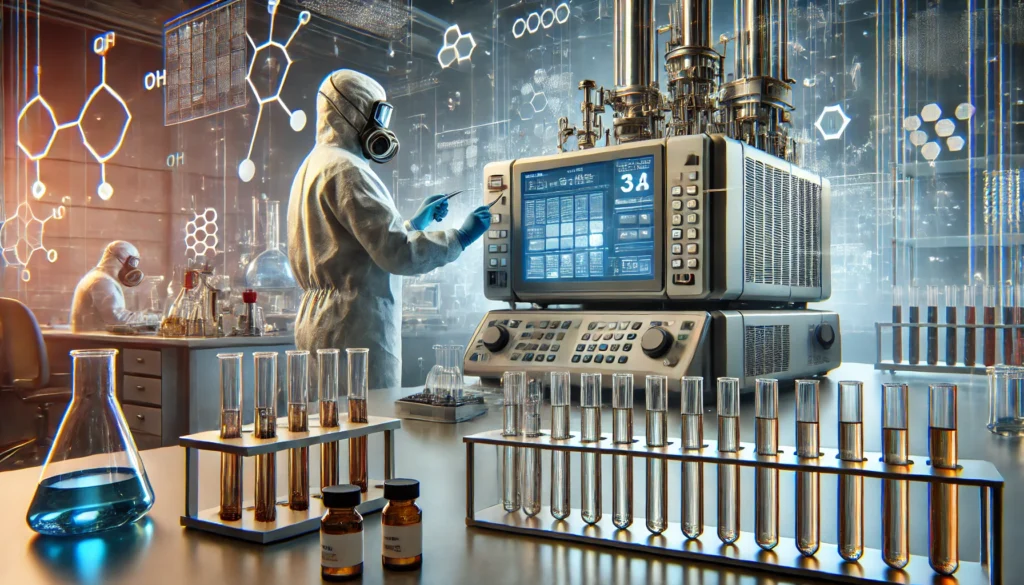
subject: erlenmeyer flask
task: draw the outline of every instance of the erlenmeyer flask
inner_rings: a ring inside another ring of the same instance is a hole
[[[424,390],[426,394],[433,394],[436,400],[439,382],[439,376],[444,368],[444,350],[445,346],[437,344],[432,347],[435,352],[435,365],[429,371],[426,378]]]
[[[116,349],[72,351],[73,367],[73,388],[72,399],[62,420],[42,471],[39,483],[27,514],[27,523],[36,532],[49,535],[68,535],[98,532],[132,523],[144,516],[154,503],[154,495],[142,462],[114,391]]]

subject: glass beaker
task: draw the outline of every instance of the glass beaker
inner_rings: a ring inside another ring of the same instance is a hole
[[[444,350],[446,346],[436,344],[432,346],[435,353],[435,363],[428,373],[425,380],[424,393],[429,394],[436,395],[438,390],[439,378],[444,369],[444,358],[445,354]]]
[[[136,521],[146,514],[154,502],[154,494],[135,444],[114,391],[116,349],[72,350],[73,370],[72,399],[62,420],[44,465],[36,491],[27,513],[27,522],[34,531],[48,535],[71,535],[97,532],[122,526]]]
[[[1016,366],[1001,366],[987,367],[989,394],[989,421],[987,427],[993,434],[1016,437],[1024,436],[1024,405],[1022,405],[1022,391],[1024,391],[1024,367]]]
[[[462,368],[462,359],[465,352],[465,347],[460,345],[450,345],[445,347],[447,348],[445,369],[449,376],[450,390],[450,397],[453,402],[458,402],[463,398],[464,382]]]

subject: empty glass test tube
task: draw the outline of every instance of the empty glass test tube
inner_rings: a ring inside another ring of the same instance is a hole
[[[569,372],[551,372],[550,377],[550,397],[552,408],[552,416],[551,439],[556,440],[562,440],[571,438],[569,425],[571,404],[571,389]],[[570,453],[563,451],[551,451],[551,515],[558,520],[562,520],[568,517],[571,511],[570,500]]]
[[[840,475],[839,480],[839,541],[838,546],[840,555],[845,561],[854,562],[860,559],[864,550],[863,487],[863,477],[851,475]],[[858,381],[840,381],[839,386],[839,456],[842,461],[862,463],[864,459],[863,440],[863,384]]]
[[[958,537],[958,486],[954,484],[929,483],[929,562],[934,571],[943,575],[951,575],[959,568]],[[958,469],[957,413],[957,386],[952,384],[931,384],[929,388],[929,456],[932,467],[943,469]]]
[[[977,304],[977,288],[971,284],[964,287],[964,325],[973,325],[977,324],[976,310]],[[977,328],[965,328],[964,341],[964,364],[968,366],[974,366],[976,362],[976,350]]]
[[[959,303],[959,298],[960,288],[956,286],[950,286],[948,284],[945,288],[945,320],[947,324],[954,325],[958,324],[957,317],[957,310]],[[947,327],[945,336],[946,342],[946,365],[953,366],[958,363],[958,356],[957,327]]]
[[[581,514],[584,521],[589,524],[597,524],[602,517],[601,470],[601,460],[599,454],[591,452],[582,452],[581,457]],[[582,373],[581,378],[581,442],[588,443],[601,441],[601,373]]]
[[[735,465],[718,464],[718,537],[725,544],[730,544],[736,541],[740,534],[740,476],[739,467]],[[740,383],[738,378],[724,378],[718,378],[717,385],[718,419],[718,449],[720,453],[737,453],[740,449]]]
[[[797,493],[796,498],[796,541],[799,552],[805,556],[814,556],[820,545],[820,477],[818,473],[801,471],[796,474]],[[797,457],[815,460],[820,457],[819,399],[819,389],[817,380],[796,380]]]
[[[927,313],[926,316],[928,323],[934,325],[927,328],[926,345],[926,360],[929,365],[938,365],[938,326],[937,328],[938,318],[939,290],[938,286],[931,285],[926,288]]]
[[[892,323],[902,323],[903,318],[902,307],[904,299],[903,291],[902,287],[894,286],[892,290]],[[903,347],[902,328],[894,325],[893,332],[892,359],[894,363],[900,363],[903,359]]]
[[[777,469],[759,468],[755,470],[755,536],[758,546],[765,550],[771,550],[778,544],[779,534],[779,493],[778,489],[779,473]],[[772,379],[755,379],[755,445],[758,456],[776,456],[778,452],[778,380]]]
[[[516,437],[522,435],[521,420],[522,405],[525,400],[526,386],[526,373],[521,371],[504,372],[503,379],[504,403],[503,408],[503,436],[510,437]],[[518,480],[519,474],[518,448],[505,446],[502,450],[502,472],[501,476],[502,490],[502,502],[504,509],[508,512],[515,512],[520,508],[521,504]]]
[[[909,561],[910,554],[909,539],[909,486],[907,480],[882,480],[882,515],[883,537],[882,549],[883,561],[893,569],[902,569]],[[908,388],[906,384],[888,383],[882,385],[883,397],[882,415],[883,423],[883,460],[886,464],[903,466],[910,464],[909,453],[908,408]]]
[[[340,353],[339,349],[318,349],[317,353],[318,357],[318,379],[319,421],[321,428],[336,428],[340,426],[339,397]],[[339,468],[340,464],[340,440],[321,444],[321,489],[333,485],[341,485]]]
[[[681,527],[684,537],[691,539],[700,537],[704,530],[703,509],[703,464],[699,462],[684,462],[682,466],[681,485]],[[682,377],[681,385],[682,450],[699,450],[703,448],[703,426],[702,422],[703,402],[703,377]]]
[[[647,468],[647,477],[646,526],[651,533],[660,534],[668,527],[668,493],[667,460],[658,458],[650,457],[646,460]],[[663,447],[668,445],[667,432],[668,382],[666,376],[648,375],[646,379],[646,443],[648,447]]]
[[[254,437],[260,439],[271,439],[276,437],[277,363],[277,352],[255,352],[254,356],[255,376],[255,414]],[[276,520],[276,453],[256,455],[255,492],[255,517],[257,521],[270,522]]]
[[[524,447],[519,449],[520,461],[520,485],[521,505],[524,512],[527,516],[534,516],[540,512],[542,505],[541,488],[542,484],[541,453],[539,448]],[[525,437],[536,437],[541,435],[541,418],[540,411],[543,400],[543,382],[538,379],[530,379],[527,386],[522,410],[523,414],[522,429]]]
[[[217,355],[220,368],[221,411],[220,438],[225,439],[241,438],[242,373],[242,353],[223,353]],[[224,453],[221,457],[220,488],[220,506],[219,515],[222,520],[233,521],[241,519],[243,491],[242,474],[243,456]]]
[[[921,331],[919,327],[908,327],[909,341],[909,363],[915,365],[919,363],[920,359],[920,335]],[[912,325],[920,323],[920,304],[921,300],[918,287],[909,287],[909,323]]]
[[[349,422],[358,423],[368,423],[367,401],[368,387],[368,348],[363,348],[346,348]],[[368,485],[367,436],[349,439],[349,484],[358,486],[363,493],[368,492]]]
[[[613,444],[631,444],[633,440],[633,400],[634,382],[633,375],[628,373],[614,373],[612,378]],[[629,455],[614,455],[613,460],[613,524],[618,528],[623,529],[629,527],[633,520],[633,461]]]
[[[290,432],[309,432],[308,415],[309,373],[308,368],[309,351],[301,350],[288,350],[286,354],[286,366],[288,425]],[[309,506],[309,447],[302,447],[289,450],[289,507],[294,510],[306,510]]]

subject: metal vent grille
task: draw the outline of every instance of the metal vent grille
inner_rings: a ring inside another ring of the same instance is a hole
[[[747,157],[744,162],[744,279],[746,283],[780,286],[821,287],[821,186],[805,179],[795,177],[787,171]]]
[[[790,358],[790,327],[786,325],[774,325],[772,326],[747,326],[744,330],[744,372],[746,377],[762,376],[784,372],[789,370]]]

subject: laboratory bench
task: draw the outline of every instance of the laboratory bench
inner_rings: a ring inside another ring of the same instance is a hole
[[[255,337],[176,338],[153,335],[127,335],[102,332],[74,333],[66,329],[42,329],[52,372],[71,372],[70,350],[112,348],[118,350],[116,388],[127,422],[140,449],[176,445],[178,436],[218,428],[220,407],[218,353],[237,352],[244,354],[243,363],[245,380],[253,380],[253,366],[252,353],[262,351],[282,352],[294,348],[293,334],[289,332]],[[252,385],[245,389],[245,404],[252,404]],[[283,381],[284,367],[279,367],[280,375]]]
[[[707,563],[684,562],[656,556],[466,527],[466,448],[461,437],[501,427],[502,409],[493,400],[487,415],[456,426],[406,420],[395,434],[396,476],[420,479],[425,535],[423,569],[410,573],[383,572],[379,558],[380,514],[365,517],[364,583],[482,584],[544,583],[549,584],[793,584],[806,582],[776,574],[733,569]],[[36,468],[0,473],[0,531],[6,542],[0,549],[0,583],[151,584],[221,585],[225,583],[310,585],[321,583],[318,538],[315,532],[276,544],[261,546],[179,527],[185,504],[185,454],[181,447],[167,447],[142,453],[157,501],[147,517],[134,526],[88,537],[63,539],[37,536],[26,526],[25,515],[39,475]],[[1024,442],[990,435],[985,428],[988,401],[985,377],[949,376],[941,379],[959,384],[960,458],[990,460],[1005,478],[1005,502],[1024,497]],[[935,376],[878,373],[867,365],[843,365],[821,384],[821,421],[836,421],[838,380],[864,380],[865,449],[880,451],[880,383],[895,380],[911,384],[911,452],[918,456],[927,453],[927,383],[937,381]],[[960,488],[960,553],[963,561],[978,561],[979,499],[977,488]],[[479,510],[498,502],[497,448],[475,447],[476,501]],[[913,555],[927,555],[927,494],[923,485],[911,484],[911,545]],[[865,480],[865,546],[880,549],[879,480]],[[215,453],[200,457],[200,508],[217,506],[219,461]],[[837,523],[834,512],[835,477],[822,476],[821,539],[835,543]],[[780,512],[782,536],[793,537],[794,474],[786,472],[780,477]],[[782,445],[793,445],[795,404],[791,384],[783,384],[780,394],[780,438]],[[1024,541],[1024,507],[1004,506],[1003,530],[1006,544]],[[715,543],[715,471],[705,470],[705,543]],[[395,400],[413,389],[370,391],[369,412],[374,415],[392,416]],[[745,470],[742,476],[742,527],[749,532],[753,526],[753,471]],[[1024,558],[1012,554],[1012,545],[1004,547],[1003,570],[1006,585],[1024,572]],[[669,508],[671,519],[679,516],[680,465],[670,465]],[[741,405],[743,441],[754,441],[753,397],[745,394]],[[382,477],[382,438],[370,437],[370,477]],[[636,464],[634,510],[641,517],[644,509],[643,464]],[[705,400],[704,434],[713,439],[717,432],[714,399]],[[579,514],[579,457],[573,454],[572,475],[573,514]],[[605,514],[611,514],[611,461],[604,459]],[[823,447],[837,447],[836,425],[824,422],[821,435]],[[635,432],[641,434],[644,418],[642,391],[636,392]],[[287,493],[284,454],[278,463],[279,497]],[[245,462],[246,497],[251,499],[253,463]],[[679,437],[680,416],[670,416],[669,435]],[[604,408],[604,428],[610,431],[611,408]],[[311,466],[311,485],[318,485],[318,464]],[[548,463],[544,460],[544,492],[547,501]],[[572,428],[579,429],[579,411],[573,414]],[[543,424],[548,425],[549,408],[545,408]],[[317,461],[317,449],[311,449],[311,461]]]

